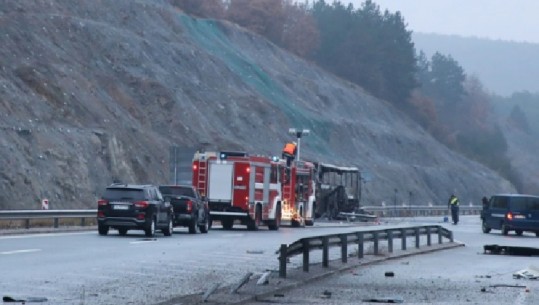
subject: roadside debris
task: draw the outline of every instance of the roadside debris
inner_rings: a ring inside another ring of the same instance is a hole
[[[484,254],[496,254],[500,255],[502,254],[506,255],[525,256],[539,256],[539,248],[528,247],[506,246],[502,246],[494,244],[492,245],[484,245]]]
[[[48,300],[47,298],[43,297],[19,297],[3,296],[3,299],[2,299],[4,303],[21,303],[40,302],[47,302]]]
[[[250,278],[253,274],[252,272],[247,272],[238,283],[234,286],[232,288],[230,291],[230,294],[237,293],[237,292],[242,286],[248,282]]]
[[[265,252],[262,250],[247,250],[246,253],[249,254],[262,254]]]
[[[269,278],[271,274],[271,271],[266,271],[268,272],[263,273],[257,282],[257,285],[265,285],[269,284]]]
[[[539,268],[535,266],[530,266],[529,268],[518,271],[513,274],[513,278],[518,279],[528,279],[535,280],[539,279]]]
[[[332,294],[333,293],[327,290],[326,289],[320,297],[324,299],[328,299],[331,298]]]
[[[390,272],[392,271],[388,272],[385,272],[384,276],[385,275],[387,277],[394,277],[394,272]]]
[[[217,284],[214,284],[207,290],[203,296],[203,302],[207,302],[208,299],[210,295],[214,293],[217,289],[219,287],[219,283],[215,283]]]
[[[363,299],[362,302],[379,303],[402,303],[404,302],[403,298],[399,297],[380,297],[382,298],[377,298]]]

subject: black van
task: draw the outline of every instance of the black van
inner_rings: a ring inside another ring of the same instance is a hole
[[[491,197],[487,205],[483,207],[481,215],[482,223],[482,229],[484,233],[489,233],[492,229],[501,230],[503,235],[507,235],[510,231],[514,231],[518,235],[522,235],[523,231],[533,232],[539,238],[539,196],[518,194],[499,194]]]

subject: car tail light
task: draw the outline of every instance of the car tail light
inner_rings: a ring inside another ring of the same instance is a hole
[[[104,218],[105,216],[103,211],[98,211],[97,213],[97,217],[100,218]]]
[[[148,201],[136,201],[138,202],[134,202],[135,207],[140,208],[144,208],[148,207],[149,204]]]
[[[104,206],[108,205],[109,201],[107,200],[101,199],[99,200],[98,201],[98,206]]]
[[[191,200],[188,200],[186,204],[186,206],[187,212],[191,212],[193,207],[193,204]]]
[[[509,211],[506,215],[506,218],[509,220],[513,220],[513,214],[510,212]]]
[[[145,214],[143,213],[139,213],[141,214],[137,214],[137,219],[140,220],[144,220],[145,218]]]

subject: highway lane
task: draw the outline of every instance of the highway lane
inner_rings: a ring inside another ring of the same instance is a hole
[[[323,234],[354,231],[366,227],[350,226],[346,224],[329,226],[317,224],[315,228],[293,228],[285,227],[278,231],[261,230],[257,232],[250,232],[241,227],[231,231],[215,229],[206,234],[190,235],[184,228],[176,228],[173,237],[164,237],[161,233],[150,239],[145,238],[142,231],[130,231],[127,236],[120,236],[113,229],[108,236],[99,236],[96,231],[86,232],[0,236],[0,291],[0,295],[47,297],[53,304],[147,304],[165,300],[173,296],[201,292],[217,282],[226,285],[238,280],[247,272],[261,272],[278,268],[276,251],[281,243],[290,243],[302,237]]]

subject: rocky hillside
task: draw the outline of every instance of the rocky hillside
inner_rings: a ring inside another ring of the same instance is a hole
[[[450,192],[456,192],[464,203],[478,202],[484,194],[515,191],[512,185],[487,168],[453,153],[433,139],[415,123],[383,101],[375,99],[362,89],[280,49],[266,40],[232,24],[189,18],[163,0],[37,1],[4,1],[0,6],[0,116],[0,209],[38,208],[40,198],[48,197],[52,208],[93,208],[103,188],[115,179],[137,183],[165,183],[169,181],[169,146],[176,145],[183,147],[217,149],[240,149],[252,152],[277,155],[288,136],[288,127],[310,128],[313,133],[302,140],[301,157],[341,165],[356,165],[373,178],[364,184],[363,205],[393,204],[396,190],[399,204],[411,201],[415,204],[445,204]]]

